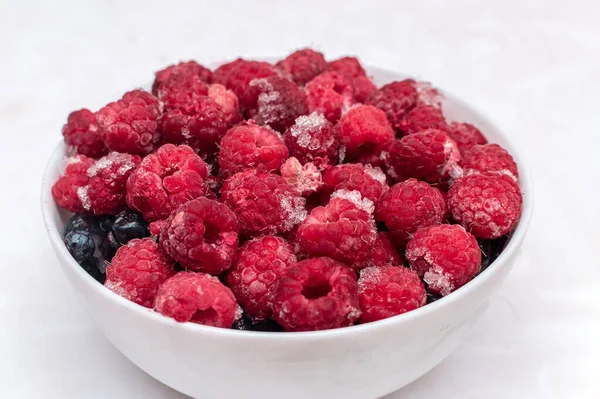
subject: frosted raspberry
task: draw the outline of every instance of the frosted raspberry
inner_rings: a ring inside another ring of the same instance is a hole
[[[178,262],[184,267],[194,271],[203,272],[216,275],[230,268],[234,260],[239,243],[238,239],[239,225],[236,217],[228,207],[216,201],[201,197],[183,204],[172,213],[162,227],[160,238],[160,242],[164,251],[169,257]]]
[[[351,80],[342,75],[335,72],[324,72],[308,82],[305,88],[308,111],[321,113],[330,121],[334,123],[338,121],[344,111],[354,104],[354,91]]]
[[[476,145],[465,151],[462,155],[460,164],[465,174],[480,173],[492,173],[505,174],[517,180],[518,178],[518,170],[513,158],[505,149],[496,144],[485,144],[483,145]]]
[[[303,260],[289,267],[279,282],[273,301],[273,315],[276,321],[287,331],[306,331],[332,329],[352,325],[360,316],[358,289],[355,273],[344,265],[326,257],[321,257]]]
[[[236,174],[227,179],[223,184],[221,200],[233,210],[239,220],[242,233],[247,236],[254,236],[264,234],[278,234],[289,231],[306,217],[304,206],[305,200],[294,193],[281,176],[257,171],[253,169],[249,169]]]
[[[349,192],[345,190],[340,190],[337,197],[335,192],[327,206],[315,207],[298,228],[297,238],[301,251],[311,256],[328,256],[351,266],[363,260],[377,237],[375,225],[372,214],[372,202],[367,199],[363,199],[358,191]]]
[[[247,105],[247,115],[259,125],[266,125],[277,131],[284,132],[286,128],[294,124],[297,117],[306,113],[306,101],[304,92],[298,88],[296,84],[284,78],[277,76],[269,76],[269,77],[252,80],[247,91],[248,98],[252,98],[251,103]]]
[[[242,64],[246,63],[247,61],[241,58],[238,58],[234,60],[221,65],[213,72],[213,83],[217,83],[226,86],[228,78],[232,71]]]
[[[159,148],[156,152],[145,157],[137,170],[132,173],[127,182],[127,204],[130,208],[140,212],[147,221],[167,218],[174,209],[186,202],[204,195],[206,191],[205,180],[209,173],[206,163],[189,147],[184,145],[177,147],[171,144],[166,144]]]
[[[222,84],[211,84],[208,89],[208,96],[220,106],[224,116],[224,118],[228,126],[233,126],[242,120],[242,117],[239,104],[239,100],[233,91],[226,89]]]
[[[398,129],[406,135],[417,133],[429,129],[437,129],[446,132],[450,130],[440,108],[427,105],[418,105],[408,112],[403,120],[399,122]]]
[[[446,203],[441,192],[427,183],[413,179],[408,179],[393,186],[386,192],[376,204],[375,213],[376,220],[384,223],[389,230],[397,245],[404,246],[417,230],[424,227],[441,224],[446,213]]]
[[[323,54],[317,51],[307,48],[305,49],[301,49],[296,51],[277,63],[277,66],[290,74],[297,85],[304,85],[322,72],[328,66]]]
[[[386,175],[378,168],[370,165],[354,164],[341,164],[328,169],[323,173],[323,180],[324,186],[321,192],[326,199],[336,190],[344,189],[349,191],[358,190],[363,197],[375,202],[380,198],[383,193],[387,191],[389,187],[386,182]]]
[[[106,269],[106,277],[105,286],[119,295],[144,307],[152,308],[159,287],[165,280],[175,274],[174,263],[165,258],[157,243],[151,237],[141,239],[133,239],[118,249],[110,264]]]
[[[146,154],[153,151],[160,138],[160,133],[158,129],[158,120],[163,112],[159,100],[150,93],[142,90],[134,90],[126,93],[120,100],[110,103],[98,111],[96,115],[99,125],[103,128],[102,137],[105,145],[112,151],[136,154]]]
[[[426,304],[426,292],[423,284],[415,272],[403,267],[387,265],[379,267],[370,267],[362,270],[358,281],[360,306],[362,313],[360,319],[361,324],[384,319],[408,312]]]
[[[461,153],[475,145],[488,143],[486,139],[480,131],[474,126],[468,123],[458,122],[452,122],[449,126],[447,134],[455,141]]]
[[[314,164],[310,162],[303,165],[294,157],[290,157],[283,164],[280,169],[280,173],[290,188],[298,195],[307,196],[317,191],[323,184],[320,171]]]
[[[77,155],[66,160],[66,165],[65,170],[53,186],[51,191],[53,197],[59,206],[68,210],[74,213],[83,212],[85,208],[78,193],[80,190],[84,190],[89,181],[89,177],[87,173],[88,168],[94,164],[94,160],[83,155]]]
[[[422,277],[431,292],[445,296],[459,288],[471,280],[480,269],[481,263],[481,252],[476,239],[461,226],[455,225],[442,224],[437,226],[428,227],[418,230],[411,241],[407,243],[406,256],[412,270]]]
[[[506,175],[488,174],[474,174],[456,180],[448,192],[448,208],[454,220],[461,224],[469,231],[478,238],[493,239],[509,233],[515,226],[519,219],[522,207],[522,196],[519,186],[512,177]]]
[[[368,99],[367,103],[376,107],[385,112],[389,121],[394,129],[400,130],[402,125],[403,120],[408,113],[417,104],[418,93],[414,86],[414,80],[409,79],[401,81],[395,81],[385,85],[378,90]]]
[[[345,146],[347,156],[351,158],[363,151],[367,151],[377,148],[393,139],[394,135],[393,129],[388,121],[385,113],[377,108],[369,105],[359,105],[350,109],[340,120],[336,128],[339,135],[341,144]]]
[[[360,76],[366,76],[366,73],[359,60],[355,57],[351,57],[347,56],[332,61],[328,63],[326,69],[327,71],[339,73],[345,76],[353,78]]]
[[[63,126],[62,131],[65,143],[71,147],[79,154],[85,155],[92,158],[97,158],[107,154],[107,149],[102,139],[100,130],[94,113],[86,109],[82,109],[77,111],[72,112],[68,117],[67,123]]]
[[[160,287],[155,300],[155,308],[159,313],[172,318],[179,322],[191,322],[215,327],[230,328],[242,315],[242,311],[230,289],[223,285],[218,278],[207,274],[182,271],[170,278]]]
[[[377,91],[377,87],[369,77],[365,76],[359,76],[352,79],[352,83],[354,90],[354,97],[356,101],[360,103],[364,103]]]
[[[326,119],[322,114],[315,112],[308,115],[298,117],[293,125],[284,134],[284,141],[289,150],[291,156],[296,157],[301,163],[314,162],[319,165],[324,164],[335,164],[338,160],[339,140],[337,132],[334,128],[333,124]]]
[[[126,184],[127,180],[131,174],[138,166],[141,160],[139,156],[114,152],[112,152],[96,161],[88,170],[89,182],[87,186],[79,188],[77,191],[85,210],[90,211],[98,215],[115,215],[126,208]]]
[[[227,75],[224,81],[214,81],[224,85],[229,89],[233,91],[237,96],[243,109],[245,110],[252,107],[254,95],[250,92],[250,82],[256,79],[264,78],[281,74],[276,67],[266,62],[240,60],[242,61],[235,61]]]
[[[387,160],[388,164],[400,179],[404,179],[412,177],[434,183],[440,182],[451,177],[456,177],[459,171],[458,164],[460,160],[460,153],[455,142],[448,137],[444,132],[434,129],[430,129],[419,133],[411,134],[393,142],[390,146]]]
[[[174,74],[169,77],[160,87],[157,92],[157,96],[164,104],[165,110],[175,109],[180,110],[187,114],[191,114],[194,110],[194,105],[200,98],[204,98],[208,92],[208,86],[201,78],[196,75]]]
[[[274,171],[279,169],[283,162],[287,159],[289,154],[287,148],[281,139],[275,132],[268,128],[249,123],[243,125],[237,126],[229,130],[225,135],[221,141],[218,161],[221,175],[227,177],[248,168],[255,168],[267,171]]]
[[[444,96],[435,88],[429,82],[421,81],[413,81],[413,84],[418,94],[417,101],[417,105],[422,105],[431,106],[436,108],[441,109],[442,103]]]
[[[160,219],[162,220],[157,220],[150,223],[149,224],[149,230],[152,237],[158,239],[159,236],[163,225],[166,220],[164,219]]]
[[[352,265],[353,269],[358,271],[368,267],[390,265],[398,266],[402,265],[402,260],[392,241],[389,233],[385,232],[377,232],[377,238],[373,245],[369,248],[367,257],[361,262],[356,263]]]
[[[290,265],[297,261],[292,247],[283,238],[276,236],[264,236],[245,243],[238,252],[237,259],[234,265],[227,275],[225,280],[227,285],[232,291],[246,313],[254,320],[263,320],[271,317],[272,311],[272,301],[276,284],[283,276]]]
[[[177,64],[171,65],[161,70],[156,72],[154,82],[152,88],[152,93],[156,95],[160,89],[160,88],[172,75],[179,74],[190,76],[196,76],[206,83],[212,83],[212,72],[207,68],[199,64],[195,61],[191,60],[186,62],[181,62]]]

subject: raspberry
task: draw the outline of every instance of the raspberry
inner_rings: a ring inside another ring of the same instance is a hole
[[[289,231],[306,217],[304,206],[305,200],[294,193],[281,176],[269,173],[260,172],[252,169],[242,172],[238,173],[227,179],[223,184],[221,200],[235,213],[240,223],[242,233],[247,236],[263,234],[278,234]]]
[[[228,207],[216,201],[201,197],[181,205],[172,213],[162,227],[160,237],[161,246],[166,254],[186,268],[195,271],[217,275],[231,267],[238,247],[238,238],[239,226],[236,216],[230,211]]]
[[[283,238],[276,236],[264,236],[247,242],[241,247],[238,253],[236,262],[226,277],[226,284],[232,291],[246,313],[254,320],[263,320],[271,317],[272,311],[272,300],[276,284],[283,276],[290,265],[296,262],[296,257],[291,246]]]
[[[165,280],[175,274],[173,262],[167,260],[161,251],[158,244],[151,238],[134,239],[118,249],[110,264],[106,269],[106,277],[105,286],[119,295],[144,307],[152,308],[158,289]]]
[[[414,86],[414,80],[408,79],[401,81],[395,81],[385,85],[378,90],[368,99],[367,103],[378,108],[386,113],[388,119],[392,126],[396,130],[400,130],[402,125],[402,121],[408,113],[417,104],[418,93]]]
[[[238,58],[234,60],[221,65],[213,72],[213,83],[217,83],[226,86],[229,77],[232,71],[242,64],[246,63],[247,61],[241,58]]]
[[[186,62],[181,62],[177,64],[171,65],[161,70],[156,72],[154,82],[152,88],[152,93],[156,96],[162,85],[173,75],[180,74],[190,76],[196,76],[206,83],[212,83],[212,72],[207,68],[199,64],[195,61],[191,60]]]
[[[420,81],[419,82],[413,81],[413,84],[418,94],[417,101],[417,105],[422,105],[431,106],[440,109],[442,105],[443,95],[428,82]]]
[[[224,118],[228,126],[233,126],[242,120],[239,104],[239,100],[233,91],[226,89],[222,84],[211,84],[208,89],[208,96],[220,106],[224,116]]]
[[[335,72],[324,72],[308,82],[305,88],[308,111],[321,113],[330,121],[334,123],[338,121],[344,111],[354,104],[354,91],[351,80],[342,75]]]
[[[165,221],[167,220],[163,219],[160,219],[162,220],[157,220],[149,224],[149,229],[151,236],[152,236],[158,239],[159,236]]]
[[[252,102],[247,107],[247,113],[258,125],[266,125],[277,131],[284,132],[286,128],[294,124],[297,117],[306,113],[306,101],[304,92],[298,88],[296,84],[284,78],[277,76],[269,76],[269,77],[251,80],[248,90],[248,98],[252,97]]]
[[[87,186],[79,188],[77,192],[85,210],[90,211],[98,215],[115,215],[125,209],[126,205],[126,184],[128,179],[131,174],[138,166],[141,160],[140,156],[113,152],[112,152],[95,162],[87,171],[90,178]]]
[[[267,171],[274,171],[279,169],[283,162],[287,159],[289,154],[287,148],[281,139],[275,132],[268,128],[259,126],[252,123],[237,126],[229,130],[221,140],[219,156],[218,160],[221,174],[226,177],[230,176],[247,168],[255,168]]]
[[[299,226],[296,238],[302,251],[310,256],[327,256],[352,266],[365,259],[370,247],[374,244],[377,237],[375,225],[372,214],[373,202],[367,199],[363,199],[358,191],[340,190],[332,194],[332,198],[327,205],[314,208],[308,216]]]
[[[84,155],[78,155],[67,159],[64,173],[59,178],[53,186],[51,191],[53,197],[59,206],[72,212],[75,213],[84,211],[84,207],[78,193],[82,189],[87,186],[89,179],[87,172],[88,168],[94,164],[94,160]]]
[[[322,72],[328,66],[323,54],[311,49],[307,48],[296,51],[277,63],[277,66],[291,75],[296,84],[303,86]]]
[[[456,180],[448,192],[448,208],[454,220],[461,224],[474,235],[479,238],[488,239],[493,239],[509,233],[514,228],[521,214],[522,202],[522,195],[518,185],[511,176],[492,174],[474,174]]]
[[[338,160],[339,140],[337,132],[334,128],[333,124],[326,119],[322,114],[315,112],[308,115],[298,117],[293,125],[284,134],[284,141],[289,150],[291,156],[296,157],[301,163],[314,162],[318,164],[335,164]]]
[[[413,239],[407,243],[406,257],[411,267],[427,284],[430,291],[443,296],[447,295],[469,282],[480,269],[481,263],[481,252],[476,239],[461,226],[457,225],[442,224],[421,229],[416,232]]]
[[[512,157],[505,149],[496,144],[486,144],[482,145],[476,145],[465,151],[462,156],[460,164],[465,174],[480,173],[495,173],[508,175],[516,180],[518,179],[518,171],[517,166]]]
[[[160,137],[160,133],[158,129],[158,121],[162,112],[162,107],[158,99],[148,92],[141,90],[134,90],[126,93],[120,100],[110,103],[98,111],[96,115],[99,124],[103,129],[102,137],[106,146],[112,151],[136,154],[146,154],[152,152]]]
[[[321,192],[326,200],[334,191],[342,189],[350,191],[356,190],[359,191],[363,198],[367,198],[374,202],[378,201],[381,196],[389,187],[386,182],[386,175],[378,168],[370,165],[354,164],[343,164],[332,167],[326,170],[323,175],[323,180],[324,186]]]
[[[63,126],[62,131],[65,143],[73,148],[79,154],[85,155],[92,158],[97,158],[107,154],[107,149],[102,139],[101,134],[95,114],[85,108],[77,111],[72,112],[68,117],[67,123]]]
[[[333,61],[332,61],[327,64],[326,71],[330,71],[338,73],[351,78],[362,76],[366,76],[366,73],[359,60],[355,57],[342,57]]]
[[[132,173],[127,182],[127,205],[141,213],[147,221],[167,218],[172,211],[185,202],[204,195],[206,191],[205,180],[209,174],[207,166],[203,160],[189,147],[184,145],[177,147],[171,144],[166,144],[159,148],[157,152],[149,155],[144,158],[138,169]]]
[[[352,79],[352,83],[354,90],[354,97],[357,102],[362,103],[366,102],[368,98],[370,98],[377,89],[377,88],[373,81],[366,76],[359,76]]]
[[[240,104],[244,110],[252,107],[253,100],[253,96],[249,89],[250,87],[250,82],[256,79],[264,78],[280,74],[276,67],[266,62],[240,60],[242,61],[235,61],[235,65],[232,66],[224,81],[215,81],[224,85],[236,94],[240,102]]]
[[[341,144],[345,146],[348,157],[353,157],[363,151],[367,152],[380,146],[386,143],[394,138],[394,132],[384,112],[375,107],[368,105],[359,105],[350,109],[340,120],[336,128],[339,135]]]
[[[486,144],[487,142],[486,138],[483,135],[476,127],[468,123],[456,122],[452,122],[449,126],[447,134],[455,141],[461,153],[466,150],[476,145],[481,144]]]
[[[298,195],[307,196],[317,191],[323,184],[320,171],[311,161],[303,166],[295,157],[289,157],[280,168],[280,173],[290,188]]]
[[[326,257],[319,257],[301,261],[288,268],[278,284],[273,301],[273,315],[276,321],[287,331],[308,331],[338,328],[352,325],[360,316],[358,289],[355,273],[344,265]]]
[[[159,313],[172,318],[179,322],[191,322],[215,327],[230,328],[242,315],[242,311],[230,289],[223,285],[216,277],[205,274],[182,271],[167,280],[159,289],[155,302],[155,308]]]
[[[362,313],[360,319],[361,324],[384,319],[405,313],[425,305],[426,301],[426,292],[423,284],[415,272],[403,267],[386,265],[379,267],[370,267],[362,270],[358,279],[359,299]]]
[[[393,142],[390,146],[387,160],[388,164],[393,170],[400,180],[412,177],[432,183],[437,183],[450,177],[455,177],[459,171],[458,165],[460,154],[455,142],[448,137],[444,132],[434,129],[430,129],[419,133],[411,134]]]
[[[412,178],[392,186],[381,198],[376,204],[375,213],[375,219],[385,224],[397,245],[404,246],[416,231],[424,227],[441,224],[446,213],[446,205],[442,192],[426,183]]]
[[[174,74],[169,77],[158,89],[157,96],[164,104],[166,110],[174,109],[179,110],[190,116],[194,110],[194,106],[199,98],[204,98],[208,92],[208,86],[201,78],[196,75]]]
[[[437,129],[445,132],[449,131],[449,128],[441,110],[436,107],[428,105],[418,105],[406,114],[405,118],[398,123],[398,129],[406,135],[417,133],[429,129]]]
[[[355,270],[361,270],[367,267],[390,265],[398,266],[402,265],[402,261],[400,255],[392,243],[389,232],[378,232],[376,241],[368,251],[368,255],[363,262],[357,263],[351,266]]]

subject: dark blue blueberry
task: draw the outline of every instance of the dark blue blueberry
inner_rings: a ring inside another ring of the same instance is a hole
[[[76,230],[84,231],[97,232],[100,234],[101,228],[95,216],[87,214],[75,214],[70,218],[65,227],[64,232],[64,237],[70,232]]]
[[[73,230],[66,234],[64,241],[67,248],[70,253],[77,262],[83,269],[100,283],[104,283],[105,277],[105,265],[106,257],[109,256],[110,250],[108,242],[101,237],[88,231],[80,230]]]
[[[272,320],[266,320],[258,322],[254,322],[248,317],[244,314],[242,317],[233,324],[232,329],[239,330],[250,331],[273,332],[283,332],[283,328],[274,321]]]
[[[104,216],[99,216],[97,217],[98,223],[100,227],[103,231],[107,233],[110,232],[116,218],[114,215],[102,215]]]
[[[118,214],[112,226],[109,239],[110,241],[118,246],[124,245],[132,239],[148,237],[150,234],[147,223],[140,214],[130,210],[126,210]]]

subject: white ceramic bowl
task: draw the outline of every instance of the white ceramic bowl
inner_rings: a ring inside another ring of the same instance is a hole
[[[248,332],[208,327],[191,323],[180,323],[122,298],[99,284],[80,267],[67,251],[62,241],[61,233],[69,215],[57,207],[51,196],[51,187],[63,170],[65,147],[59,143],[51,158],[44,175],[42,187],[42,208],[46,229],[63,271],[103,333],[130,360],[150,375],[169,386],[195,398],[237,398],[288,399],[325,398],[364,399],[377,398],[394,391],[423,375],[439,363],[455,349],[487,307],[490,297],[510,271],[516,259],[532,214],[532,195],[529,171],[518,151],[492,123],[454,96],[445,93],[444,112],[449,119],[471,122],[479,126],[490,142],[501,144],[513,155],[518,165],[524,202],[521,219],[505,250],[482,274],[449,296],[411,312],[374,323],[327,331],[295,333]],[[378,85],[404,78],[401,74],[376,68],[368,68]]]

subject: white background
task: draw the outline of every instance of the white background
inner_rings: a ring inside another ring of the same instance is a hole
[[[600,398],[600,263],[599,259],[600,151],[600,9],[595,1],[397,1],[280,1],[188,2],[65,1],[61,0],[32,2],[0,0],[0,210],[0,398],[184,398],[143,373],[116,351],[97,330],[64,279],[44,234],[38,201],[43,165],[60,137],[60,129],[70,111],[80,107],[99,108],[116,94],[151,80],[153,71],[177,60],[193,58],[205,63],[235,56],[283,56],[297,47],[314,46],[331,58],[344,54],[358,54],[364,63],[389,68],[430,80],[467,100],[492,118],[521,146],[532,169],[536,204],[532,223],[520,260],[485,315],[459,349],[428,375],[388,398]]]

